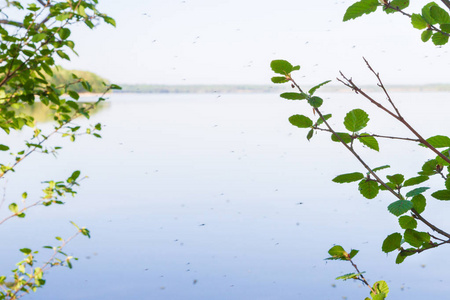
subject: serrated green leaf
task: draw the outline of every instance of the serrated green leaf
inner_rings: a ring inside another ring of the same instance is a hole
[[[431,30],[427,30],[423,31],[421,35],[421,39],[423,42],[427,42],[432,37],[433,33],[433,31]]]
[[[352,173],[342,174],[335,177],[332,181],[338,183],[348,183],[360,180],[365,177],[364,176],[363,174],[358,172],[356,172]]]
[[[341,138],[344,143],[350,143],[352,140],[351,136],[347,133],[337,132],[334,134],[331,134],[331,137],[332,141],[337,142],[341,142],[335,135],[335,134],[337,135]]]
[[[409,216],[401,216],[398,221],[399,221],[399,225],[400,225],[402,229],[415,229],[417,226],[417,222],[413,217]]]
[[[413,202],[413,207],[416,212],[420,214],[421,213],[425,210],[426,204],[426,197],[421,194],[414,196],[411,200],[412,204]]]
[[[427,23],[428,24],[433,25],[437,23],[436,20],[433,19],[430,13],[430,9],[432,6],[436,6],[438,5],[434,2],[431,2],[427,4],[422,8],[422,16]]]
[[[372,300],[385,300],[386,298],[386,294],[382,293],[378,293],[380,294],[376,294],[372,296]]]
[[[379,191],[379,186],[377,182],[373,180],[369,180],[363,179],[359,184],[359,190],[362,195],[366,198],[368,199],[372,199],[376,197],[378,195]]]
[[[440,24],[440,28],[443,32],[450,33],[450,24]]]
[[[430,7],[430,14],[433,19],[438,23],[441,24],[450,23],[450,15],[445,10],[440,7],[436,5]]]
[[[409,5],[409,0],[394,0],[390,2],[390,6],[402,10],[408,7]],[[392,13],[396,12],[397,10],[391,8],[387,8],[386,7],[385,12],[389,14]]]
[[[449,36],[444,34],[440,32],[435,32],[432,37],[432,42],[437,46],[439,46],[447,44],[449,39]]]
[[[449,40],[449,36],[446,34],[439,32],[435,32],[432,37],[432,41],[434,45],[439,46],[441,46],[447,44]]]
[[[308,92],[310,95],[313,95],[317,89],[318,89],[324,85],[330,82],[331,82],[331,80],[327,80],[327,81],[321,83],[311,88]]]
[[[285,83],[289,81],[284,77],[276,76],[278,77],[272,77],[271,80],[273,83],[278,84]]]
[[[366,127],[369,120],[369,117],[367,113],[361,109],[355,109],[347,113],[347,114],[344,120],[344,124],[347,130],[351,132],[357,132]]]
[[[359,251],[360,250],[352,249],[349,254],[350,259],[351,259],[357,255]]]
[[[430,188],[428,187],[418,187],[420,188],[416,188],[406,193],[406,197],[413,197],[417,195],[421,194]]]
[[[411,18],[411,22],[414,28],[421,30],[427,28],[427,23],[420,14],[412,14]]]
[[[287,75],[291,73],[293,71],[293,67],[292,64],[285,60],[273,60],[271,63],[271,68],[275,73],[283,75]]]
[[[369,14],[375,11],[380,4],[377,0],[362,0],[360,1],[355,3],[349,7],[344,15],[343,20],[344,22],[349,20],[358,18],[364,14]]]
[[[308,102],[312,107],[317,108],[321,106],[323,102],[323,99],[319,97],[315,96],[308,98]]]
[[[427,139],[426,141],[432,145],[433,147],[438,148],[450,147],[450,138],[446,136],[441,135],[437,135]]]
[[[287,93],[283,93],[279,96],[285,99],[292,100],[303,100],[307,98],[307,95],[301,93],[289,92]]]
[[[409,248],[401,251],[400,252],[398,255],[396,259],[396,264],[401,264],[406,258],[406,257],[410,256],[414,254],[414,252],[410,252],[416,249],[412,248]]]
[[[324,123],[323,119],[319,117],[316,122],[317,127],[318,126]],[[330,119],[332,116],[332,114],[325,114],[327,115],[323,115],[323,118],[326,120]]]
[[[403,236],[399,233],[394,233],[390,235],[383,241],[382,247],[382,251],[386,253],[388,253],[400,248],[402,237]]]
[[[428,180],[430,178],[427,176],[423,176],[424,175],[420,176],[414,177],[408,179],[403,183],[403,187],[406,187],[415,185],[419,184]]]
[[[390,166],[389,165],[385,165],[383,166],[377,167],[372,170],[374,172],[388,168],[390,168]]]
[[[379,146],[378,142],[374,137],[369,135],[369,134],[364,133],[359,135],[358,140],[363,144],[371,149],[376,150],[374,151],[379,151]]]
[[[390,212],[396,216],[399,216],[405,213],[411,209],[413,208],[413,204],[411,201],[405,200],[399,200],[390,204],[388,207],[389,212]]]
[[[431,194],[431,196],[439,200],[443,200],[447,201],[450,200],[450,190],[445,189],[447,190],[440,190],[435,192]]]
[[[412,229],[406,229],[404,235],[404,240],[412,246],[417,248],[422,246],[422,245],[430,242],[430,236],[428,233],[424,232],[419,232]]]
[[[375,294],[371,292],[371,297],[372,295],[373,300],[381,300],[385,299],[389,292],[389,288],[386,282],[382,280],[380,281],[378,281],[373,284],[372,287],[376,292],[376,294]],[[381,298],[376,299],[376,296],[379,296],[378,295],[383,297]]]
[[[312,126],[313,125],[313,121],[309,118],[303,115],[294,115],[289,118],[289,121],[291,124],[300,128],[308,128]]]
[[[404,179],[404,175],[400,174],[397,174],[393,175],[387,175],[386,178],[392,183],[396,185],[401,185],[403,183]]]
[[[336,280],[343,280],[345,281],[351,279],[355,279],[357,278],[362,274],[366,272],[362,272],[360,273],[350,273],[337,277]]]
[[[421,175],[429,176],[437,174],[437,167],[438,163],[437,160],[433,159],[431,160],[429,160],[423,164],[422,168],[422,172],[418,173]]]
[[[348,254],[344,249],[343,247],[339,245],[336,245],[331,248],[330,248],[328,252],[331,256],[332,257],[325,259],[328,260],[347,260]]]

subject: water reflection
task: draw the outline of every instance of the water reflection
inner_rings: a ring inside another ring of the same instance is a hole
[[[352,282],[335,282],[334,277],[353,271],[348,265],[323,261],[333,242],[361,250],[356,261],[371,282],[381,279],[389,281],[392,299],[440,299],[449,285],[443,261],[447,248],[409,258],[401,267],[394,264],[395,257],[380,253],[381,242],[399,224],[385,209],[391,200],[388,196],[369,201],[359,195],[354,185],[336,185],[330,180],[339,173],[361,171],[358,163],[337,144],[329,143],[328,135],[316,135],[308,144],[305,132],[287,123],[288,117],[305,109],[301,102],[281,100],[276,94],[225,95],[219,99],[214,95],[111,95],[111,106],[97,113],[88,123],[101,121],[105,126],[100,140],[87,137],[65,147],[57,159],[47,156],[38,156],[7,180],[7,197],[20,197],[25,181],[30,195],[39,188],[41,179],[64,177],[76,168],[91,177],[83,183],[78,196],[62,207],[34,210],[26,221],[15,220],[0,228],[4,240],[15,241],[17,232],[28,240],[20,247],[37,247],[51,242],[55,235],[70,235],[72,228],[66,220],[72,220],[92,230],[92,239],[76,239],[66,251],[80,258],[73,271],[54,269],[48,276],[48,286],[29,298],[41,300],[65,299],[234,299],[364,299],[368,291]],[[392,141],[381,144],[382,154],[376,155],[368,150],[362,153],[372,166],[391,162],[394,170],[405,169],[414,174],[428,154],[420,149],[407,154]],[[445,101],[446,94],[427,95],[428,103],[422,103],[423,95],[397,93],[398,105],[410,121],[431,106],[430,101]],[[348,107],[356,106],[365,109],[365,104],[350,94],[339,94],[324,105],[323,112],[336,111],[331,121],[340,127]],[[13,242],[2,244],[1,269],[9,268],[20,256]],[[369,131],[379,126],[381,130],[402,129],[386,120],[382,114],[370,113]],[[450,227],[450,221],[441,203],[429,203],[429,213],[441,220],[440,225]],[[425,136],[430,131],[436,114],[446,115],[444,109],[429,115],[430,122],[421,119]]]
[[[53,113],[51,109],[47,106],[40,102],[36,102],[32,105],[27,105],[17,110],[18,113],[22,113],[30,115],[34,118],[36,122],[40,123],[53,122]],[[100,102],[91,112],[91,116],[95,115],[101,111],[110,107],[110,102]],[[81,106],[89,106],[95,103],[94,101],[91,102],[81,101],[76,102]]]

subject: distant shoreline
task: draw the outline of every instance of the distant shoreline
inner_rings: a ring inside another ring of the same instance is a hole
[[[122,84],[122,90],[114,90],[114,93],[141,93],[164,94],[183,94],[187,93],[198,94],[208,94],[215,93],[219,94],[236,93],[277,93],[290,90],[289,84],[272,85],[136,85]],[[388,92],[450,92],[450,84],[435,84],[433,85],[386,85]],[[353,92],[344,86],[334,85],[320,87],[320,91],[325,92],[332,92],[336,93],[347,92]],[[382,92],[380,88],[374,85],[372,86],[365,85],[360,87],[365,91],[372,92],[378,91]]]

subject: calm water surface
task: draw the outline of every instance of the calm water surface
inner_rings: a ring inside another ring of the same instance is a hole
[[[339,185],[331,182],[332,178],[341,173],[364,171],[350,154],[338,144],[329,142],[329,134],[319,134],[307,143],[306,131],[289,125],[287,118],[294,113],[313,114],[305,103],[282,100],[276,94],[226,95],[152,95],[120,94],[110,96],[110,104],[88,121],[79,120],[79,124],[103,122],[103,139],[83,136],[74,144],[56,138],[51,143],[65,147],[58,157],[34,155],[3,183],[7,200],[16,201],[25,190],[31,198],[40,196],[41,181],[68,177],[72,171],[79,169],[90,178],[83,181],[76,198],[68,198],[65,206],[33,209],[25,220],[11,220],[0,227],[3,237],[1,269],[6,274],[21,257],[18,247],[36,248],[53,243],[55,236],[70,236],[73,231],[69,219],[92,230],[92,239],[79,237],[66,248],[67,252],[80,258],[72,270],[54,269],[48,274],[46,287],[28,298],[38,300],[165,299],[363,299],[369,292],[356,282],[336,282],[334,278],[354,270],[343,262],[326,262],[327,251],[334,243],[361,250],[355,261],[372,282],[381,279],[388,281],[392,299],[444,299],[450,289],[447,258],[449,249],[445,247],[407,259],[403,265],[394,265],[395,256],[381,253],[381,243],[388,234],[400,229],[385,207],[393,200],[387,194],[370,201],[360,197],[355,184]],[[394,97],[407,118],[426,135],[448,133],[449,94],[439,93],[416,94],[396,93]],[[383,114],[352,94],[325,94],[324,113],[336,112],[330,122],[343,129],[342,120],[348,110],[355,106],[368,110],[371,120],[367,131],[383,134],[395,131],[398,136],[406,132],[398,123],[390,122]],[[381,155],[361,147],[361,154],[373,166],[392,164],[390,174],[406,169],[411,178],[420,168],[422,161],[432,157],[423,149],[406,150],[390,140],[381,144]],[[450,228],[446,204],[430,201],[427,215],[444,228]],[[22,134],[15,138],[20,142],[29,136]],[[416,118],[425,111],[425,118]],[[49,253],[42,251],[42,260]]]

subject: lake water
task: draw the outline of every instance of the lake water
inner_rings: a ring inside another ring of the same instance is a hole
[[[7,201],[17,201],[23,191],[27,191],[31,199],[39,197],[42,180],[63,179],[78,169],[90,177],[83,181],[75,198],[68,198],[64,206],[41,207],[30,210],[25,220],[13,219],[1,226],[2,241],[0,268],[5,275],[22,256],[17,249],[24,247],[39,249],[42,245],[55,244],[54,236],[69,237],[74,231],[68,220],[91,229],[92,238],[77,237],[65,250],[78,258],[73,270],[53,268],[48,274],[46,287],[26,298],[39,300],[160,299],[287,299],[364,299],[369,291],[356,282],[335,281],[334,277],[354,271],[348,263],[324,261],[328,250],[334,243],[361,250],[355,261],[371,283],[381,279],[388,281],[391,299],[443,299],[450,289],[448,274],[448,247],[443,247],[409,258],[401,265],[394,264],[395,256],[381,253],[381,243],[388,234],[400,230],[395,217],[388,213],[386,207],[393,199],[387,193],[371,201],[358,194],[356,184],[339,185],[330,181],[338,174],[364,170],[341,145],[329,142],[329,134],[317,134],[309,143],[305,138],[307,131],[289,125],[288,117],[297,113],[311,115],[311,109],[303,102],[282,100],[277,94],[166,94],[114,94],[109,97],[109,103],[89,121],[77,120],[81,124],[103,122],[102,140],[83,135],[75,144],[56,138],[50,144],[65,146],[58,158],[35,154],[2,183]],[[405,115],[425,136],[448,133],[450,120],[448,116],[450,95],[443,93],[395,93],[394,98]],[[380,154],[360,147],[361,154],[373,167],[389,163],[393,168],[384,175],[406,170],[410,178],[419,170],[423,161],[434,156],[424,149],[393,141],[382,141]],[[324,94],[323,113],[336,112],[330,122],[343,129],[342,119],[353,106],[365,109],[371,115],[368,132],[403,134],[407,131],[353,93]],[[430,200],[425,216],[444,228],[450,228],[448,204]],[[21,142],[27,135],[21,134],[16,139]],[[50,253],[41,250],[42,260]],[[384,98],[382,94],[374,94],[379,100]]]

